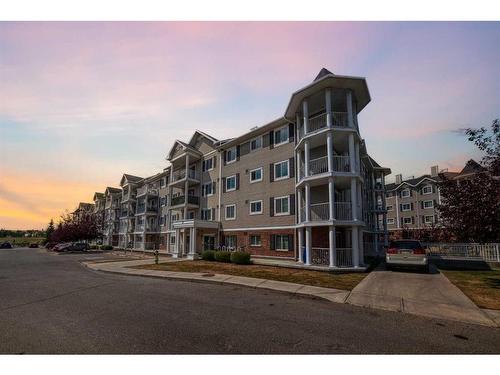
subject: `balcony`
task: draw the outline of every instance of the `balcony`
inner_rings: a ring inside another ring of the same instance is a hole
[[[158,189],[153,187],[148,186],[144,186],[142,187],[137,189],[137,197],[139,197],[145,195],[149,195],[158,196]]]
[[[173,197],[171,200],[171,206],[176,206],[185,204],[185,195],[183,195],[181,196]],[[195,196],[189,196],[188,194],[187,198],[187,202],[188,204],[199,205],[199,197]]]
[[[329,215],[329,202],[310,204],[310,221],[326,221],[330,220]],[[351,202],[334,202],[334,214],[335,220],[342,221],[348,221],[353,220],[352,211],[352,206]],[[301,222],[305,222],[306,213],[304,206],[301,210],[301,214],[300,218]],[[360,218],[360,211],[361,213],[360,207],[358,207],[358,218]]]
[[[158,207],[152,206],[142,206],[142,205],[137,207],[136,214],[153,213],[158,213]]]
[[[175,171],[174,171],[172,176],[172,180],[171,183],[172,183],[185,179],[186,175],[186,170],[184,169],[179,169]],[[188,178],[194,180],[198,181],[199,179],[199,175],[197,171],[195,170],[189,169],[188,172]]]
[[[330,263],[329,258],[329,248],[323,248],[311,247],[311,264],[321,266],[329,266]],[[353,267],[352,252],[352,248],[335,248],[334,251],[335,251],[336,265],[338,267]]]
[[[304,137],[306,135],[312,134],[323,129],[327,128],[327,117],[326,113],[322,113],[313,117],[310,117],[308,121],[308,129],[307,133],[304,132],[304,128],[302,127],[299,128],[299,139]],[[332,112],[332,127],[339,127],[344,128],[348,127],[347,112]]]
[[[126,210],[122,210],[121,212],[120,210],[120,215],[119,217],[121,218],[128,217],[128,211]]]
[[[317,175],[329,172],[328,167],[328,156],[324,156],[319,158],[313,159],[309,161],[309,176]],[[350,172],[350,157],[341,155],[333,155],[333,172]],[[300,179],[303,179],[305,176],[305,163],[301,161],[300,170]]]

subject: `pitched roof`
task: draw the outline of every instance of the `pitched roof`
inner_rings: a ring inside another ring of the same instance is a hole
[[[485,168],[483,167],[473,159],[470,159],[466,164],[462,170],[459,174],[460,175],[470,174],[475,173],[481,172],[485,170]]]
[[[405,180],[398,184],[394,183],[386,184],[385,187],[387,191],[393,190],[399,187],[400,185],[407,184],[412,186],[416,186],[423,182],[425,179],[429,179],[436,182],[440,180],[440,178],[438,177],[433,177],[427,174],[414,178],[406,180]]]
[[[115,193],[121,193],[122,190],[120,188],[108,187],[107,187],[105,191],[106,192],[108,192],[112,194]]]
[[[322,68],[314,80],[315,81],[316,81],[327,75],[334,75],[334,74],[325,68]]]
[[[95,192],[93,199],[94,201],[98,199],[103,199],[104,197],[104,193],[99,192]]]
[[[125,174],[123,175],[128,181],[133,182],[137,182],[143,179],[142,177],[135,176],[133,175]]]

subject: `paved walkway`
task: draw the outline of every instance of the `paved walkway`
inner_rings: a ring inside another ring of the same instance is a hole
[[[437,271],[433,274],[423,274],[386,271],[380,267],[371,273],[349,293],[349,291],[255,278],[209,273],[198,273],[137,269],[129,267],[141,265],[154,264],[154,259],[145,259],[108,262],[82,262],[88,267],[95,270],[114,273],[200,282],[211,282],[246,286],[329,300],[338,303],[345,303],[360,306],[395,311],[434,318],[458,321],[495,327],[500,327],[499,315],[488,314],[480,309],[445,277]],[[161,263],[184,261],[176,258],[161,259]]]
[[[431,268],[431,273],[427,274],[412,272],[397,272],[387,271],[382,264],[353,289],[346,302],[355,305],[402,312],[435,318],[452,320],[485,325],[495,325],[490,317],[480,309],[462,292],[435,268]]]

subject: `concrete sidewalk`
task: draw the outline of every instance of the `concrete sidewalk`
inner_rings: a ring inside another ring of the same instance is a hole
[[[319,298],[338,303],[347,303],[358,306],[402,312],[433,318],[458,321],[493,327],[500,327],[499,315],[487,314],[480,309],[457,288],[443,275],[437,272],[433,274],[423,274],[399,272],[389,272],[380,267],[371,273],[349,293],[349,291],[255,278],[209,273],[200,273],[164,271],[129,268],[134,266],[154,264],[154,259],[147,259],[106,262],[81,262],[86,266],[94,270],[122,274],[201,282],[207,282],[237,285],[254,288],[266,289],[298,295]],[[161,259],[161,263],[185,261],[173,258]]]
[[[397,272],[387,271],[382,264],[353,289],[345,303],[366,307],[369,307],[402,312],[434,318],[452,320],[489,326],[497,326],[493,319],[479,308],[441,273],[433,268],[430,274],[425,274],[413,272]]]

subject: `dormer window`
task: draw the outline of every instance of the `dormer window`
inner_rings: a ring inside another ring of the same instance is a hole
[[[410,194],[410,189],[405,189],[401,191],[401,197],[403,198],[410,197],[411,193]]]

